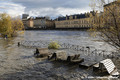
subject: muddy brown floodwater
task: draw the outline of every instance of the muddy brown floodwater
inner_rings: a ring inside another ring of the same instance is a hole
[[[19,34],[19,36],[18,37],[5,40],[4,39],[0,39],[0,80],[80,80],[81,77],[90,76],[95,76],[91,69],[87,69],[78,68],[80,67],[76,64],[72,65],[67,63],[61,62],[50,61],[46,59],[35,58],[33,55],[35,49],[22,47],[23,46],[19,47],[17,46],[17,42],[20,42],[25,40],[28,41],[39,41],[39,40],[47,42],[52,40],[57,41],[61,43],[66,43],[78,45],[85,46],[92,46],[98,49],[109,50],[114,50],[111,46],[106,43],[98,41],[97,42],[98,38],[94,38],[90,37],[87,31],[53,31],[47,30],[49,31],[26,31],[25,34]],[[115,59],[115,64],[120,71],[120,61],[118,60],[116,61]],[[87,78],[86,80],[88,80]]]

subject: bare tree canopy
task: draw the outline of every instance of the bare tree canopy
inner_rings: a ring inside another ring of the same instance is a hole
[[[120,49],[120,0],[92,0],[92,3],[90,5],[93,9],[97,11],[96,15],[95,16],[91,16],[91,22],[92,26],[91,31],[95,32],[99,32],[98,34],[101,38],[103,40],[113,46],[118,49]]]

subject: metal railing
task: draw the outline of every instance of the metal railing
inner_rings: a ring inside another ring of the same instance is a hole
[[[62,43],[59,44],[61,47],[62,48],[73,50],[83,54],[86,56],[95,56],[93,57],[100,56],[104,58],[104,59],[107,58],[114,58],[119,59],[120,55],[117,54],[119,53],[110,51],[96,49],[95,47],[89,46],[85,46],[75,45],[67,43],[63,43],[61,44]],[[48,47],[48,46],[50,42],[40,41],[23,41],[19,42],[20,46],[22,46],[28,48],[44,48]]]

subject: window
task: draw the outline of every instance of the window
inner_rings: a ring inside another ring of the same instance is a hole
[[[68,23],[69,22],[64,22],[64,25],[67,25]]]
[[[81,21],[78,22],[81,23]]]
[[[74,21],[74,24],[78,24],[78,21]]]

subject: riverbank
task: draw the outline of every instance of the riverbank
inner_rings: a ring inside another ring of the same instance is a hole
[[[91,28],[86,28],[82,27],[84,28],[44,28],[46,29],[42,28],[29,28],[24,30],[61,30],[59,31],[64,30],[69,30],[73,31],[84,30],[89,30]]]

